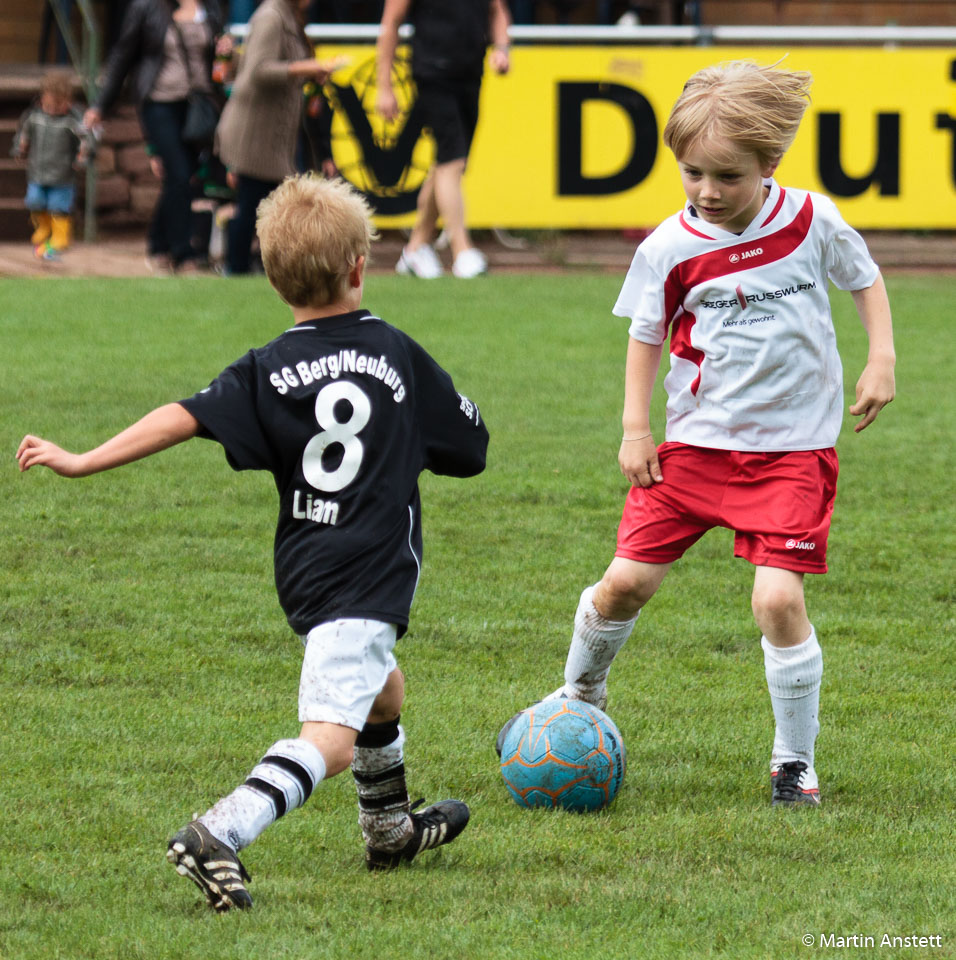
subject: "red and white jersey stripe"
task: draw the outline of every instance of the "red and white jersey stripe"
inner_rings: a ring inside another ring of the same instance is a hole
[[[661,224],[636,250],[613,313],[630,321],[630,336],[655,346],[670,337],[670,370],[663,382],[668,396],[666,439],[700,446],[745,451],[782,451],[826,448],[835,445],[843,415],[842,371],[829,305],[828,280],[843,290],[861,290],[875,283],[879,271],[859,234],[845,223],[832,201],[823,195],[786,188],[768,179],[769,194],[759,214],[742,234],[732,234],[699,218],[690,205]]]

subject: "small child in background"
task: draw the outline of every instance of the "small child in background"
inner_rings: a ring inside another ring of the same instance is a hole
[[[13,156],[27,159],[27,189],[25,204],[30,213],[34,229],[31,239],[37,258],[55,261],[69,245],[72,237],[72,212],[75,194],[74,170],[85,165],[92,154],[94,141],[91,133],[83,124],[81,112],[73,101],[73,82],[63,71],[52,71],[43,77],[38,105],[33,105],[20,117],[11,152]]]

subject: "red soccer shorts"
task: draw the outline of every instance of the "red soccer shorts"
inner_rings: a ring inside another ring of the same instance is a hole
[[[826,573],[826,547],[837,484],[838,460],[835,449],[770,453],[727,451],[666,442],[657,448],[664,481],[649,488],[632,487],[627,497],[619,529],[616,556],[648,563],[668,563],[676,560],[708,530],[718,525],[735,531],[734,555],[759,566],[776,567],[804,573]]]

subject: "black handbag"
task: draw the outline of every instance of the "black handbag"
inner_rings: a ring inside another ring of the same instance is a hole
[[[189,57],[182,34],[177,23],[173,19],[172,24],[177,36],[179,46],[182,53],[189,79],[191,89],[187,97],[187,110],[181,134],[182,139],[186,144],[199,148],[207,147],[212,144],[220,116],[220,106],[210,93],[196,87]]]
[[[220,116],[218,105],[209,94],[198,90],[192,90],[188,96],[186,116],[181,133],[182,138],[185,143],[199,147],[211,145]]]

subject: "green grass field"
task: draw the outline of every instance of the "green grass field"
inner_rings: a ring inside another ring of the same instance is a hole
[[[674,568],[611,672],[609,711],[623,731],[630,761],[624,787],[609,811],[587,816],[522,811],[508,798],[492,751],[495,732],[512,712],[558,686],[579,591],[599,577],[611,555],[625,489],[616,462],[626,329],[609,315],[621,277],[580,273],[424,284],[373,275],[366,304],[419,339],[481,406],[492,435],[487,472],[468,482],[424,475],[425,566],[410,629],[397,652],[407,676],[406,753],[412,797],[461,797],[472,806],[472,824],[457,842],[387,876],[365,872],[351,776],[334,778],[243,854],[256,904],[250,913],[214,916],[164,861],[166,837],[241,781],[271,742],[295,734],[300,650],[275,601],[270,564],[275,495],[270,476],[232,473],[217,445],[198,440],[111,473],[69,482],[41,469],[19,476],[13,454],[24,432],[40,433],[74,450],[91,447],[157,405],[192,394],[241,353],[283,330],[288,315],[261,280],[0,280],[3,361],[0,419],[7,466],[0,474],[0,699],[0,960],[207,958],[329,958],[490,960],[853,956],[956,957],[956,670],[953,663],[954,511],[952,277],[889,277],[899,351],[897,401],[861,436],[845,428],[839,447],[842,471],[826,576],[808,580],[808,601],[826,659],[817,763],[825,803],[818,811],[770,809],[767,771],[773,725],[758,638],[749,610],[750,567],[732,558],[732,534],[713,530]],[[834,295],[849,396],[865,358],[865,340],[847,294]],[[883,935],[940,937],[937,947],[879,947]],[[875,938],[873,949],[838,946],[853,936]],[[662,437],[661,396],[654,421]]]

